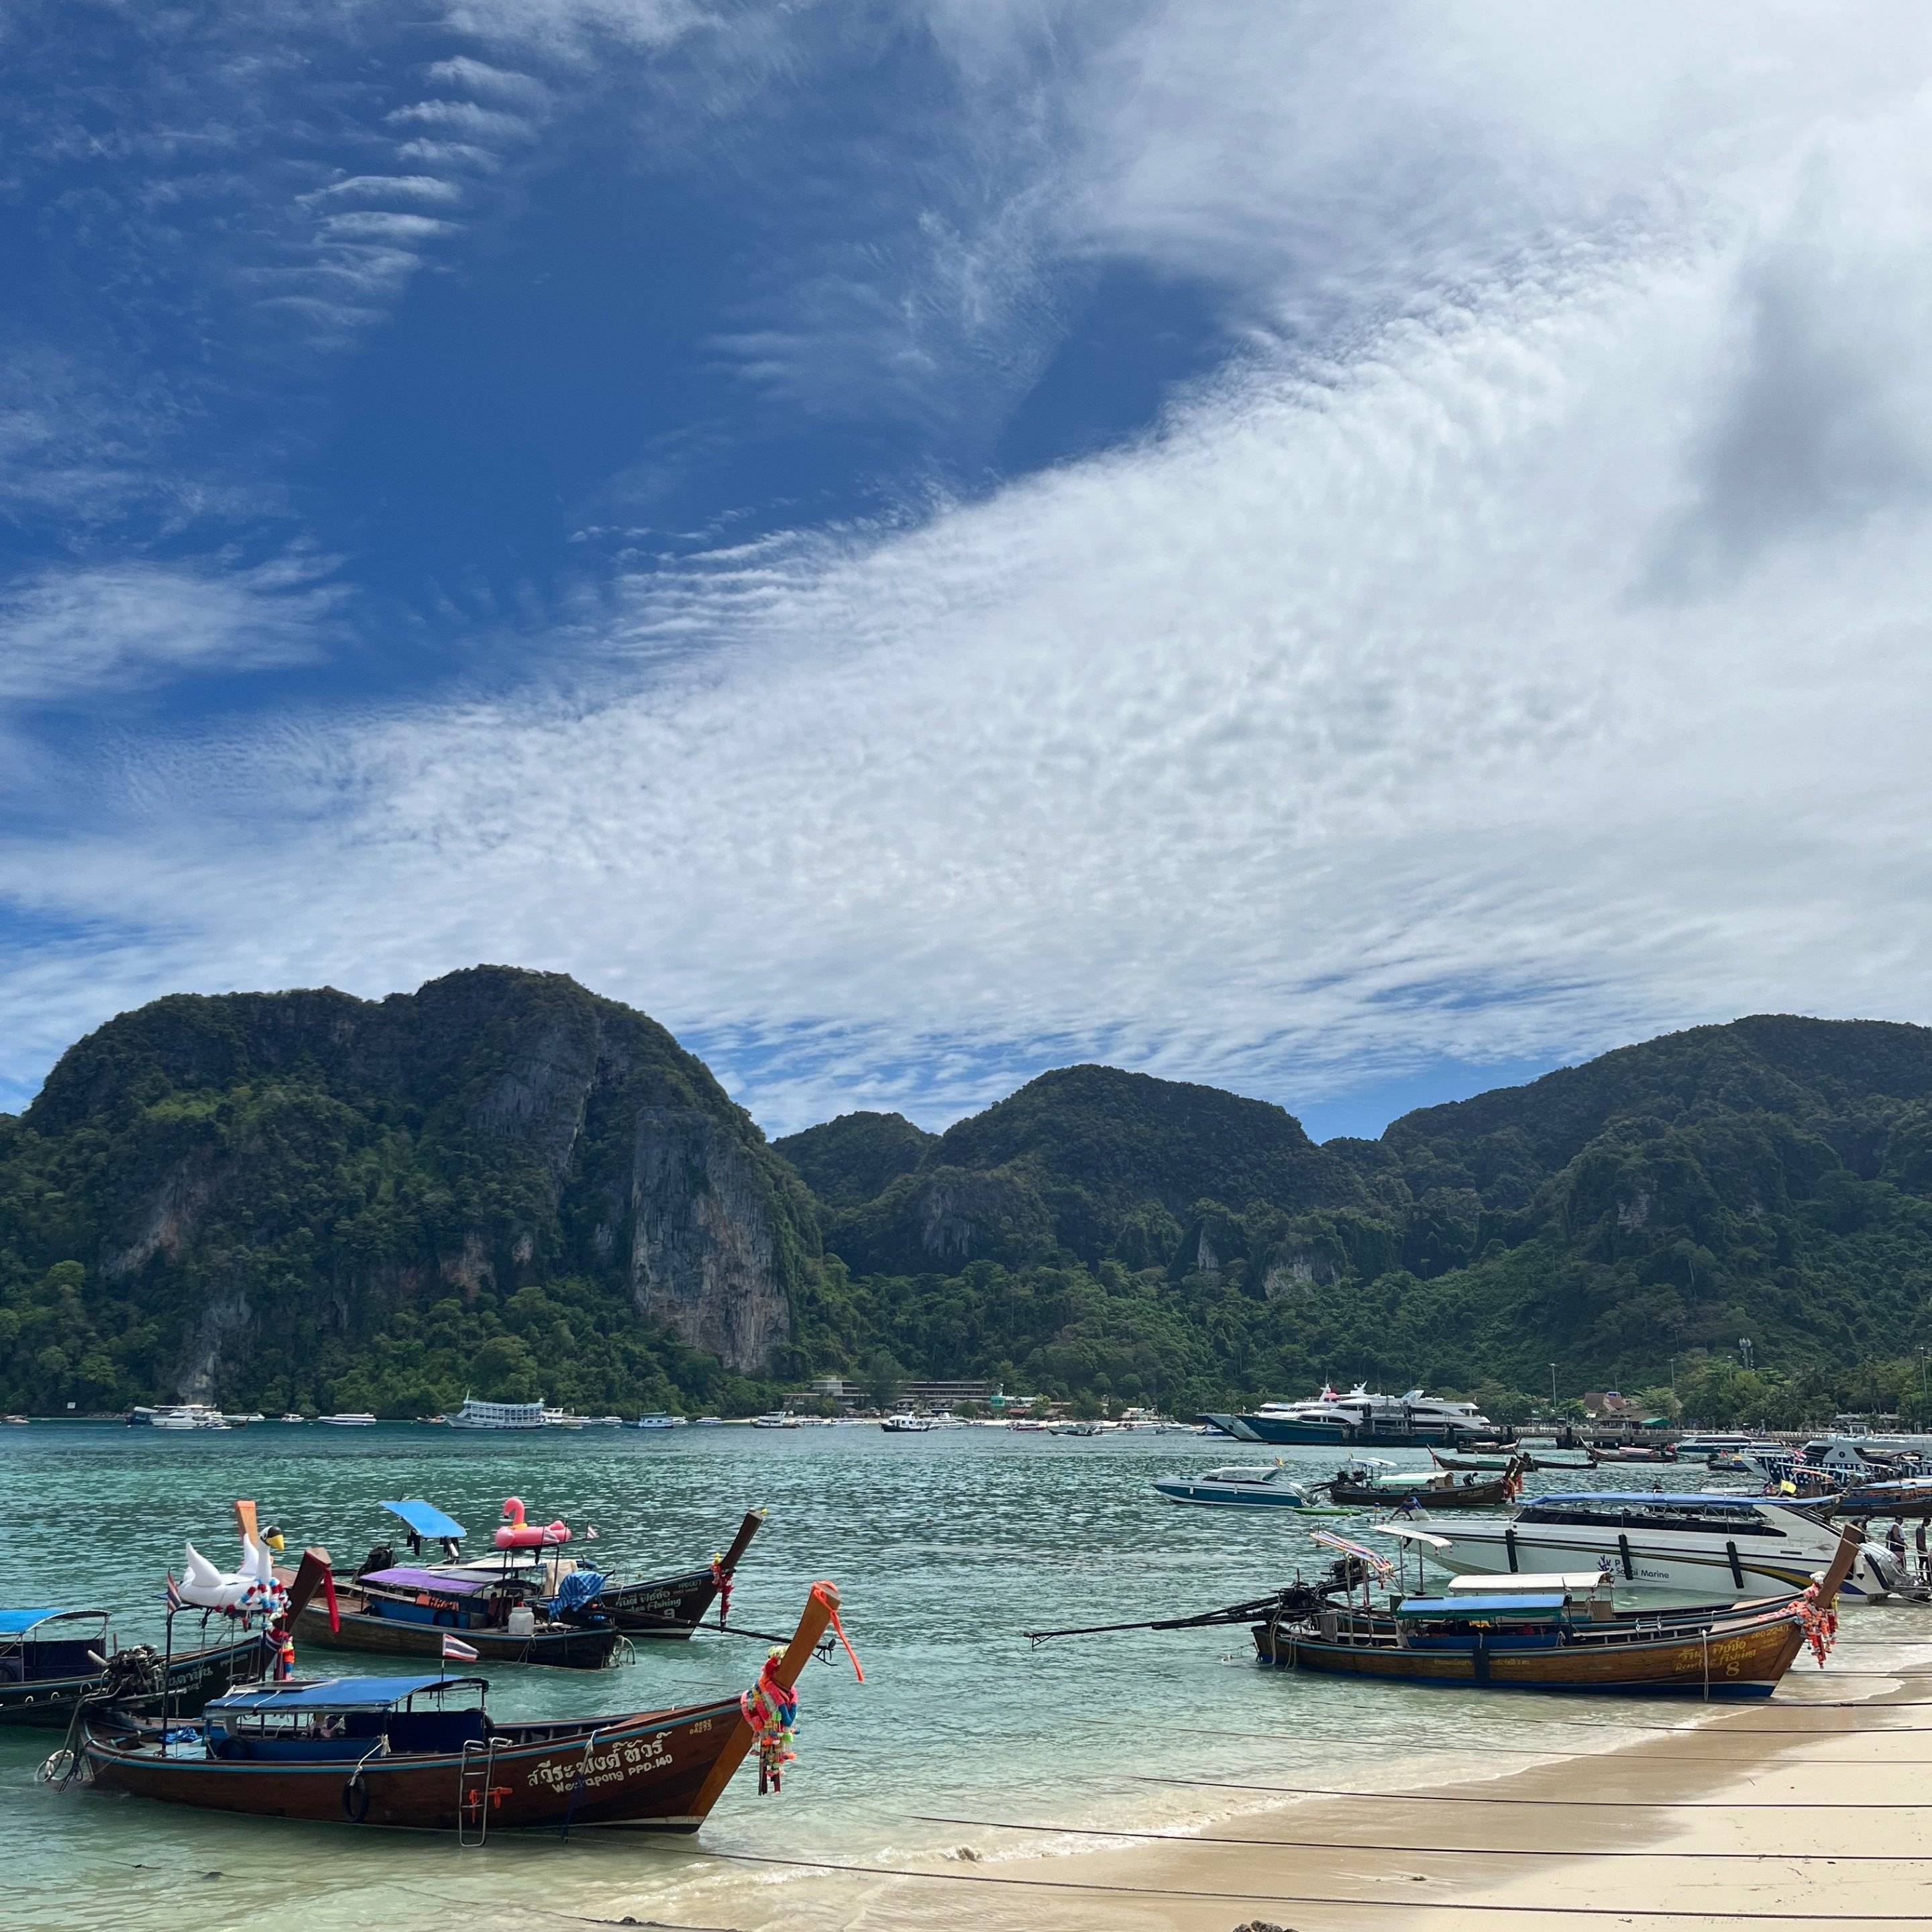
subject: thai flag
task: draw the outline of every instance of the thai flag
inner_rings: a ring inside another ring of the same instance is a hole
[[[170,1612],[182,1608],[184,1601],[178,1585],[172,1574],[169,1572],[166,1580],[166,1603]]]
[[[476,1661],[478,1657],[478,1651],[451,1635],[446,1634],[442,1640],[442,1656],[445,1660]]]

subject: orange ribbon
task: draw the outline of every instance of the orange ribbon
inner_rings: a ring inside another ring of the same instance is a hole
[[[862,1683],[865,1681],[862,1668],[843,1629],[838,1613],[836,1593],[825,1583],[814,1584],[812,1596],[826,1605],[831,1627],[854,1666],[856,1680]]]

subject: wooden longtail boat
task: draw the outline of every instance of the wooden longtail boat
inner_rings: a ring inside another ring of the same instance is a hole
[[[1370,1601],[1365,1565],[1344,1561],[1328,1586],[1284,1592],[1274,1610],[1252,1626],[1258,1658],[1275,1666],[1396,1681],[1545,1690],[1696,1694],[1707,1697],[1768,1697],[1816,1629],[1820,1652],[1828,1648],[1834,1600],[1855,1557],[1858,1541],[1849,1534],[1814,1588],[1782,1601],[1719,1609],[1616,1613],[1610,1606],[1607,1580],[1599,1591],[1515,1589],[1393,1598],[1379,1608]]]
[[[706,1566],[653,1580],[633,1581],[608,1579],[594,1602],[626,1636],[673,1639],[688,1637],[721,1596],[728,1602],[734,1573],[764,1520],[765,1511],[758,1509],[747,1511],[728,1550]],[[724,1609],[721,1604],[719,1622],[724,1622]]]
[[[0,1726],[67,1726],[80,1700],[111,1696],[158,1702],[165,1689],[171,1708],[191,1714],[237,1680],[258,1674],[265,1655],[260,1636],[253,1633],[164,1654],[148,1646],[115,1649],[105,1611],[45,1608],[0,1611]]]
[[[535,1586],[526,1577],[460,1576],[413,1566],[394,1566],[334,1585],[332,1610],[326,1591],[313,1597],[294,1615],[292,1628],[298,1643],[327,1649],[441,1658],[446,1637],[454,1637],[484,1660],[584,1669],[602,1669],[613,1662],[624,1639],[610,1619],[567,1622],[538,1615],[529,1600]]]
[[[302,1681],[247,1690],[212,1702],[201,1720],[168,1732],[111,1711],[81,1719],[80,1756],[82,1773],[100,1789],[203,1808],[308,1821],[454,1831],[470,1843],[499,1830],[620,1825],[682,1833],[697,1830],[759,1736],[746,1712],[760,1708],[756,1696],[568,1722],[500,1722],[486,1711],[483,1678],[406,1677]],[[814,1584],[793,1638],[763,1678],[788,1692],[836,1613],[839,1598],[834,1586]]]
[[[1363,1508],[1397,1508],[1411,1502],[1432,1512],[1442,1509],[1494,1508],[1511,1501],[1520,1487],[1520,1470],[1516,1462],[1486,1482],[1466,1474],[1460,1481],[1451,1472],[1429,1469],[1374,1474],[1359,1461],[1346,1466],[1324,1486],[1334,1502]]]

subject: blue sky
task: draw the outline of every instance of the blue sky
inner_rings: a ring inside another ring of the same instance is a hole
[[[350,4],[18,7],[0,31],[0,1102],[22,1101],[79,1033],[160,992],[328,983],[374,996],[482,958],[567,970],[672,1025],[775,1132],[862,1105],[942,1124],[1049,1064],[1094,1057],[1278,1099],[1330,1133],[1680,1025],[1769,1009],[1925,1020],[1926,524],[1932,496],[1926,23],[1902,8],[1849,45],[1824,7],[1328,8],[1050,0],[712,5],[702,0],[458,0],[413,15]]]

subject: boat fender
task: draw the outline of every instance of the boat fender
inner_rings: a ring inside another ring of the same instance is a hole
[[[1520,1569],[1516,1530],[1513,1524],[1505,1530],[1504,1542],[1510,1574],[1516,1574]]]
[[[1624,1575],[1627,1580],[1634,1580],[1634,1570],[1628,1536],[1627,1533],[1620,1532],[1618,1538],[1618,1548]]]
[[[358,1771],[344,1786],[341,1801],[343,1813],[346,1821],[358,1824],[366,1821],[370,1804],[370,1792],[365,1780]]]
[[[1744,1579],[1736,1542],[1732,1540],[1726,1542],[1726,1549],[1735,1588],[1741,1590],[1744,1588]]]

